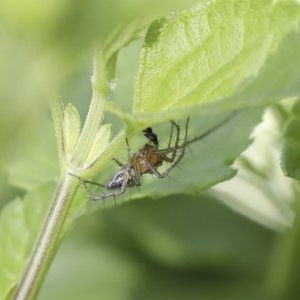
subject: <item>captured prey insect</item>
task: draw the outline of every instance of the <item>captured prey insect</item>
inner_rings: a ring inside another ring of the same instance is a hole
[[[109,197],[115,197],[124,193],[127,187],[141,186],[141,177],[145,174],[149,173],[154,175],[158,178],[164,178],[177,166],[184,156],[187,145],[202,139],[219,128],[231,119],[235,112],[233,112],[222,120],[222,121],[206,131],[199,136],[192,139],[188,140],[188,134],[189,118],[187,118],[185,126],[183,138],[181,140],[180,133],[181,129],[179,125],[173,121],[171,121],[171,127],[167,149],[159,149],[159,144],[157,135],[153,131],[151,127],[147,127],[143,132],[145,137],[150,141],[144,145],[142,149],[132,155],[128,154],[128,160],[127,164],[122,164],[117,159],[112,159],[121,167],[111,179],[106,186],[92,181],[86,181],[79,177],[79,179],[89,194],[91,200],[103,200]],[[87,184],[92,184],[107,188],[110,192],[98,196],[94,194]],[[158,171],[158,168],[165,162],[170,164],[164,172]],[[171,146],[173,138],[175,130],[175,141],[173,146]],[[130,153],[130,150],[128,141],[126,138],[128,153]]]

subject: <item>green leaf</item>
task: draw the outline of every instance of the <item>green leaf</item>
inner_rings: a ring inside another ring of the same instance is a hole
[[[155,21],[149,29],[146,37],[136,84],[135,101],[133,109],[134,114],[126,114],[111,103],[107,107],[109,111],[117,115],[125,121],[129,131],[139,130],[152,124],[170,119],[182,118],[188,115],[202,115],[212,112],[219,112],[232,109],[260,105],[268,105],[283,98],[300,94],[299,70],[294,67],[300,60],[299,24],[300,16],[300,7],[296,1],[280,1],[270,4],[266,2],[257,0],[242,1],[237,0],[232,2],[216,1],[209,1],[205,4],[201,4],[193,9],[172,15],[167,18]]]
[[[284,141],[282,154],[281,158],[281,162],[284,173],[288,176],[300,180],[300,101],[298,100],[294,105],[292,112],[292,114],[289,119],[286,126],[284,133],[284,137],[283,141]]]
[[[237,171],[229,167],[234,160],[251,142],[249,136],[253,128],[260,120],[263,108],[259,107],[239,112],[219,128],[209,134],[202,140],[190,144],[182,161],[177,167],[172,170],[168,178],[159,179],[148,174],[143,175],[141,179],[142,185],[139,189],[133,188],[122,196],[118,197],[118,201],[147,197],[158,198],[172,194],[194,194],[199,193],[217,183],[222,181],[227,180],[235,175]],[[189,140],[200,135],[213,127],[218,125],[224,118],[228,117],[228,113],[210,115],[199,118],[192,118],[190,122],[188,137]],[[153,127],[154,132],[157,134],[162,149],[166,148],[169,138],[171,124],[167,123],[162,126]],[[99,181],[104,185],[112,178],[119,168],[115,163],[111,161],[102,169],[102,175]],[[138,148],[137,144],[134,139],[129,141],[131,152],[137,152]],[[121,157],[115,157],[122,161],[126,160],[126,146],[124,141],[123,153]],[[169,163],[165,163],[158,169],[161,173],[169,167]],[[185,121],[181,121],[180,125],[182,130],[185,125]],[[102,194],[95,189],[96,193]],[[137,143],[141,146],[141,141]]]
[[[300,31],[294,31],[289,34],[286,37],[282,42],[277,52],[271,55],[266,62],[266,63],[257,76],[248,79],[240,86],[235,95],[231,96],[226,99],[227,105],[235,107],[241,105],[253,106],[262,105],[268,105],[285,98],[300,96],[300,70],[294,66],[300,64]]]
[[[271,5],[267,2],[256,0],[248,1],[209,1],[191,10],[172,15],[168,18],[154,22],[147,33],[136,86],[136,99],[134,107],[134,113],[151,112],[155,113],[173,109],[178,109],[193,105],[202,105],[233,94],[241,83],[251,76],[256,76],[270,54],[274,53],[285,36],[299,25],[300,15],[300,8],[297,2],[285,1],[276,2]]]
[[[26,141],[21,145],[17,152],[12,152],[12,156],[10,159],[10,163],[6,166],[9,176],[10,183],[20,188],[27,190],[31,190],[37,186],[50,180],[52,180],[58,176],[59,172],[59,167],[54,136],[53,128],[50,127],[50,120],[44,120],[35,125],[35,128],[31,128],[31,132],[26,132]]]
[[[270,104],[283,98],[300,95],[300,69],[294,66],[300,64],[300,35],[298,31],[300,16],[300,7],[297,2],[281,1],[270,5],[265,2],[254,0],[252,1],[233,1],[229,3],[222,1],[212,1],[188,11],[176,14],[153,23],[147,33],[136,86],[136,101],[134,107],[134,115],[125,114],[115,106],[109,105],[108,110],[123,119],[126,123],[128,132],[135,132],[147,126],[170,119],[182,118],[189,115],[194,122],[198,115],[204,120],[197,125],[191,121],[190,131],[203,132],[199,129],[205,127],[211,122],[215,125],[222,118],[225,111],[241,108],[257,107],[257,111]],[[198,162],[191,159],[191,170],[195,169],[199,170],[198,175],[194,172],[191,178],[186,176],[181,179],[176,169],[171,175],[176,174],[177,184],[171,187],[165,182],[156,183],[146,194],[164,194],[177,189],[189,193],[196,185],[201,191],[205,186],[204,181],[208,179],[207,188],[219,180],[225,180],[234,174],[232,170],[224,168],[215,173],[215,180],[208,181],[212,171],[203,167],[220,157],[230,164],[239,151],[231,146],[227,150],[225,141],[224,145],[216,143],[208,146],[216,151],[213,158],[212,152],[205,156],[199,152]],[[244,130],[244,137],[235,145],[247,145],[247,137],[258,120],[256,111],[252,116],[252,123],[247,130],[243,119],[227,130],[224,137],[235,135],[236,130]],[[188,180],[198,182],[191,188],[188,184],[183,189],[181,183]],[[137,197],[144,194],[143,188],[148,185],[143,182],[140,193],[136,193]],[[232,155],[226,161],[226,155],[231,149]],[[168,133],[159,135],[166,141]],[[200,142],[191,146],[201,149]],[[188,167],[183,174],[190,173]],[[249,111],[249,118],[253,112]]]
[[[53,124],[55,132],[56,141],[58,153],[59,161],[62,167],[64,164],[64,160],[66,156],[65,153],[64,127],[64,120],[63,109],[62,104],[59,98],[60,97],[54,96],[56,97],[51,97],[49,101],[49,106],[52,114]]]
[[[111,124],[103,124],[98,131],[90,152],[86,161],[86,166],[91,165],[101,156],[106,149],[107,146],[111,138],[111,128],[112,128]]]
[[[298,198],[292,181],[283,174],[278,161],[280,151],[278,143],[282,134],[279,123],[275,124],[274,115],[268,110],[263,117],[263,123],[258,126],[253,134],[254,141],[251,145],[236,161],[235,166],[239,168],[238,174],[233,179],[216,186],[208,192],[216,196],[220,201],[234,210],[258,223],[277,231],[283,231],[292,227],[295,219],[295,212],[292,203]]]
[[[20,278],[22,270],[24,268],[33,245],[39,231],[41,227],[51,200],[54,188],[52,184],[46,184],[28,194],[23,201],[20,199],[16,199],[8,204],[1,212],[0,219],[0,262],[1,266],[0,271],[0,298],[5,300],[8,293],[17,283]]]
[[[64,144],[64,148],[65,154],[67,159],[70,159],[72,155],[78,140],[80,134],[81,128],[81,122],[80,117],[77,110],[72,104],[68,104],[64,111],[63,124]]]
[[[18,199],[12,201],[1,211],[0,220],[0,262],[1,266],[0,271],[0,298],[5,300],[7,295],[16,285],[20,279],[40,230],[47,215],[51,201],[53,200],[54,187],[54,183],[48,183],[40,186],[33,190],[25,196],[24,200]],[[85,203],[81,195],[75,199],[72,205],[62,233],[64,233],[73,225],[73,221],[79,216],[82,215],[85,208]]]
[[[143,128],[161,122],[161,129],[155,127],[162,145],[167,143],[169,136],[169,129],[164,126],[170,118],[179,119],[182,126],[187,115],[191,115],[191,125],[189,129],[189,138],[195,137],[216,125],[228,115],[228,111],[242,108],[240,112],[227,123],[201,141],[190,145],[192,151],[187,153],[182,165],[172,171],[170,179],[159,180],[150,176],[142,176],[143,184],[139,191],[135,190],[131,197],[128,191],[122,199],[139,198],[149,195],[156,197],[178,193],[194,194],[200,192],[216,183],[230,178],[237,172],[229,167],[240,152],[244,150],[250,143],[248,139],[252,129],[258,122],[265,105],[284,96],[299,92],[299,72],[295,66],[299,59],[300,48],[299,34],[295,33],[284,39],[299,23],[299,6],[287,1],[276,2],[271,5],[257,0],[225,2],[218,0],[208,2],[189,11],[175,14],[152,25],[148,33],[136,86],[136,94],[133,114],[127,115],[119,110],[114,110],[126,123],[129,138]],[[117,51],[131,40],[136,32],[135,26],[127,32],[125,25],[123,34],[118,33],[110,40],[104,38],[105,52],[98,55],[102,60],[97,73],[93,80],[95,106],[91,105],[89,122],[85,123],[87,134],[81,139],[80,148],[76,160],[76,166],[83,166],[88,156],[91,160],[98,150],[103,150],[100,140],[99,124],[102,120],[102,112],[109,93],[107,83],[113,77]],[[29,250],[32,246],[49,202],[44,201],[43,189],[40,196],[35,190],[28,195],[30,205],[16,201],[3,217],[3,227],[1,231],[5,244],[9,244],[4,228],[13,237],[23,234],[18,250],[22,253],[16,263],[16,268],[5,267],[7,271],[3,276],[5,296],[14,285],[27,259]],[[76,46],[83,43],[83,49],[90,49],[91,37],[97,31],[89,31],[89,35],[85,37],[82,30],[77,31],[69,25],[77,14],[72,8],[65,18],[61,18],[56,27],[46,28],[47,46],[54,40],[64,42],[59,47],[67,47],[63,52],[66,56],[74,49],[78,55],[82,48]],[[77,113],[69,107],[66,112],[66,123],[62,126],[59,115],[57,124],[67,129],[68,151],[74,148],[80,127]],[[106,160],[117,148],[127,153],[123,131],[113,142],[106,156]],[[102,170],[101,181],[107,182],[117,168],[108,163]],[[35,178],[30,183],[20,180],[21,184],[29,189],[39,182],[42,173],[37,170],[34,174]],[[69,215],[70,220],[83,213],[82,205],[76,205]],[[70,44],[65,42],[71,28],[77,35]],[[14,231],[12,223],[18,217],[21,221],[17,224],[23,232]],[[5,248],[2,256],[10,262],[11,259],[9,251]],[[28,217],[36,222],[30,228],[24,220]],[[36,202],[43,206],[35,217]],[[107,126],[103,137],[106,142],[110,131]],[[108,26],[98,35],[105,38]],[[32,168],[23,168],[29,175],[33,174]],[[61,24],[67,24],[64,31],[60,31]],[[44,173],[48,173],[49,167],[44,168]],[[107,71],[107,59],[110,59],[109,67]],[[70,134],[70,127],[76,130]],[[99,20],[98,10],[94,10]],[[279,85],[277,79],[283,80]],[[87,7],[89,11],[94,5]],[[57,32],[62,33],[56,37]]]

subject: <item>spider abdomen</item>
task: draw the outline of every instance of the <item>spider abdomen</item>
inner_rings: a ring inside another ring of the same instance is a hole
[[[119,170],[109,182],[106,187],[107,187],[108,190],[120,189],[121,188],[124,181],[124,178],[127,171],[127,166],[124,166]]]

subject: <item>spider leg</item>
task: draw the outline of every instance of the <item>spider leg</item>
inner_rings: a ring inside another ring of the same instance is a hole
[[[170,148],[171,141],[173,136],[174,126],[176,130],[176,135],[175,144],[172,148],[174,149],[168,153],[172,153],[172,155],[173,156],[169,157],[164,153],[161,153],[161,155],[164,161],[171,163],[173,162],[176,156],[178,148],[178,146],[180,139],[180,126],[176,123],[173,121],[171,121],[172,126],[171,127],[170,137],[169,139],[168,148]]]
[[[112,158],[113,161],[117,163],[118,166],[123,167],[126,165],[122,163],[117,159],[115,158]],[[126,141],[127,147],[128,157],[130,157],[130,149],[128,140],[126,137]]]
[[[127,151],[128,153],[128,159],[130,156],[130,148],[128,139],[126,138]],[[115,158],[112,158],[112,160],[114,160],[120,167],[124,167],[125,165]]]
[[[131,153],[130,149],[129,142],[127,138],[126,137],[126,141],[128,156],[129,159],[130,157],[130,151]]]
[[[112,158],[113,161],[117,163],[118,166],[123,167],[126,165],[122,163],[117,159],[115,158]],[[128,153],[128,157],[130,157],[130,149],[128,139],[126,138],[127,149]]]
[[[78,179],[80,183],[84,188],[89,195],[89,199],[90,197],[91,199],[95,197],[92,190],[91,190],[87,184],[98,185],[96,186],[106,187],[106,186],[96,182],[92,181],[85,180],[79,176],[78,176],[74,174],[70,173],[68,174],[74,177],[78,178]]]
[[[167,153],[160,152],[161,155],[164,161],[171,163],[174,161],[178,150],[181,149],[185,148],[187,139],[187,128],[189,123],[189,119],[188,117],[186,122],[185,129],[186,133],[185,131],[184,143],[181,145],[179,145],[180,139],[180,126],[176,123],[173,121],[170,122],[172,123],[171,132],[172,134],[174,126],[176,129],[176,136],[175,145],[172,147],[170,147],[170,140],[168,146],[168,147],[165,151],[173,154],[171,155],[173,156],[169,157],[165,154]],[[168,148],[170,148],[173,150],[168,151]]]
[[[174,147],[175,149],[172,153],[171,162],[175,160],[173,159],[175,159],[178,148],[178,145],[180,141],[180,127],[177,123],[173,122],[171,123],[175,126],[176,130],[176,138]]]
[[[86,180],[80,179],[82,180],[80,180],[82,184],[84,181],[85,184],[89,184],[98,186],[106,188],[107,187],[103,184],[97,182]]]
[[[173,136],[174,126],[173,121],[171,121],[171,128],[169,137],[168,148],[172,147],[171,146],[171,144]]]
[[[70,175],[77,178],[84,187],[86,187],[86,185],[87,183],[93,185],[95,185],[106,188],[106,186],[100,183],[92,181],[86,180],[85,180],[79,176],[76,175],[71,173],[67,173]]]
[[[112,158],[112,160],[116,162],[120,167],[124,167],[124,164],[120,162],[120,161],[115,158]]]
[[[141,175],[137,166],[138,165],[133,165],[133,172],[130,173],[131,177],[132,181],[133,179],[134,185],[135,186],[140,186],[141,184]]]
[[[189,118],[187,118],[185,129],[185,132],[183,145],[180,152],[180,155],[176,158],[177,149],[179,141],[179,136],[177,133],[177,140],[175,144],[174,149],[175,154],[173,158],[172,154],[172,158],[168,158],[168,162],[171,162],[170,166],[162,173],[159,172],[151,163],[148,159],[144,159],[148,167],[155,176],[159,178],[163,178],[167,176],[171,171],[173,168],[177,166],[184,156],[185,152],[185,149],[188,144],[187,143],[188,130]],[[177,132],[180,129],[175,126],[177,128]],[[165,155],[162,155],[163,159],[164,159]],[[175,124],[179,127],[176,123],[173,124]]]
[[[240,110],[235,110],[230,113],[218,123],[214,126],[210,128],[198,136],[195,137],[189,140],[186,140],[185,143],[178,145],[177,149],[174,147],[167,148],[163,149],[159,149],[155,151],[155,153],[160,154],[164,154],[173,152],[173,151],[181,149],[185,147],[190,144],[195,143],[193,142],[199,141],[205,138],[215,131],[217,130],[227,123],[232,119],[238,114],[242,111]]]

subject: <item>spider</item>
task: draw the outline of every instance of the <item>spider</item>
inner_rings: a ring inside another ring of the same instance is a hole
[[[183,157],[185,152],[185,146],[187,145],[187,141],[189,118],[186,120],[185,132],[182,145],[179,145],[180,139],[180,126],[172,120],[171,123],[171,130],[169,139],[168,148],[164,149],[163,151],[158,149],[159,145],[157,135],[153,132],[151,126],[143,130],[144,136],[148,138],[149,142],[144,145],[144,147],[130,157],[129,155],[128,163],[124,165],[116,159],[112,159],[120,166],[120,168],[108,183],[106,186],[92,181],[86,181],[79,177],[79,179],[89,194],[91,200],[103,200],[109,197],[115,197],[124,193],[127,187],[140,186],[141,184],[141,176],[148,173],[153,174],[159,178],[165,178],[180,161]],[[105,188],[111,192],[98,196],[94,195],[87,185],[87,183],[98,185]],[[162,165],[164,161],[170,163],[169,167],[162,173],[157,170],[158,167]],[[174,127],[176,131],[176,137],[174,146],[172,148],[171,145]],[[126,138],[128,153],[130,153],[130,150],[128,141]],[[167,156],[171,152],[171,157]]]
[[[180,126],[172,120],[168,146],[164,149],[159,149],[159,144],[157,136],[153,131],[151,127],[147,127],[143,131],[145,137],[150,141],[144,145],[142,149],[130,156],[130,148],[127,138],[126,140],[128,151],[128,160],[127,164],[123,164],[116,159],[112,159],[121,167],[106,185],[104,185],[91,181],[87,181],[77,176],[89,194],[91,200],[103,200],[109,197],[116,197],[124,193],[127,187],[141,186],[141,177],[145,174],[149,173],[154,175],[158,178],[164,178],[177,166],[184,156],[186,148],[188,145],[202,139],[229,121],[236,112],[232,112],[220,122],[200,135],[192,139],[188,140],[188,133],[189,117],[186,121],[183,139],[180,144]],[[93,194],[91,190],[87,185],[88,183],[106,188],[109,192],[98,196]],[[164,172],[159,172],[158,169],[164,162],[166,162],[170,164]],[[172,147],[171,144],[173,139],[174,131],[175,129],[175,142]]]

